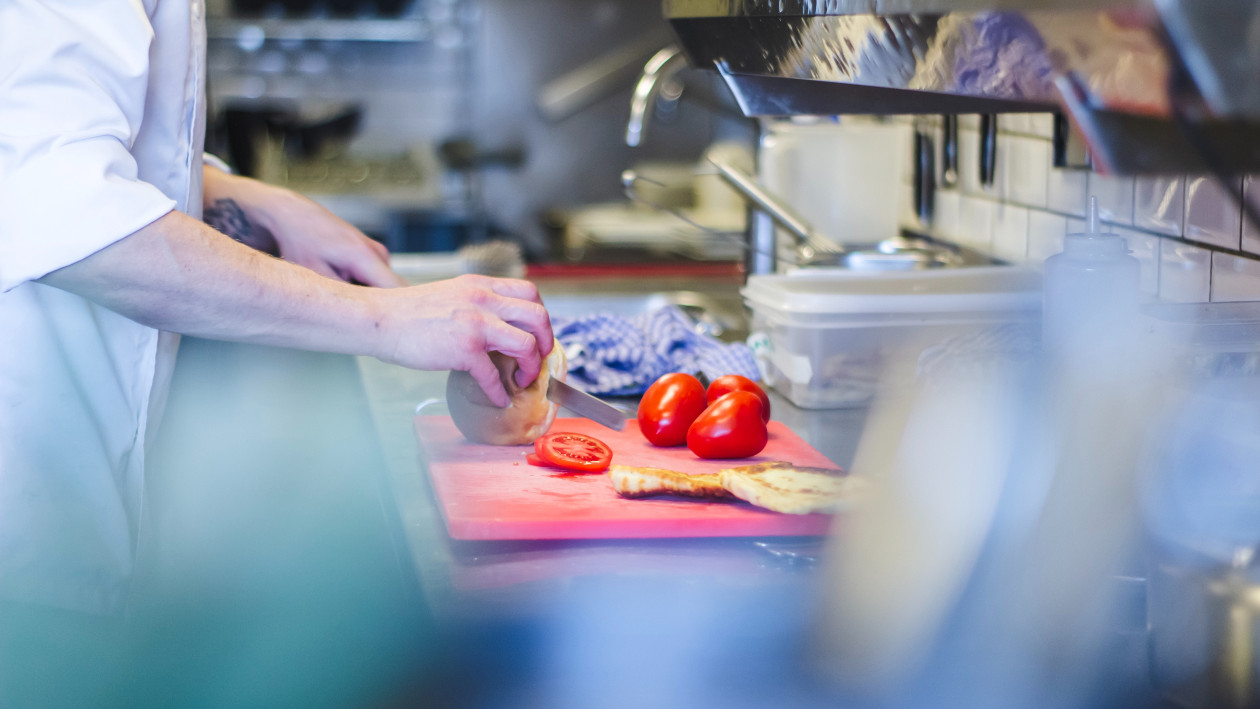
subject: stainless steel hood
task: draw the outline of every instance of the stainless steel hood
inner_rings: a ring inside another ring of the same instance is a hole
[[[1107,171],[1137,173],[1213,170],[1237,173],[1260,170],[1260,0],[1161,0],[1157,3],[1091,0],[664,0],[664,12],[692,66],[719,71],[747,115],[970,113],[1065,111],[1083,133],[1099,166]]]

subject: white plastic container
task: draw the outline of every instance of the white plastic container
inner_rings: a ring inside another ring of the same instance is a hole
[[[768,384],[801,408],[816,409],[858,407],[868,403],[881,381],[887,356],[893,349],[909,345],[926,347],[976,326],[1037,317],[1041,302],[1040,274],[1033,270],[1006,266],[903,272],[798,271],[790,275],[751,276],[741,293],[752,312],[751,341]]]

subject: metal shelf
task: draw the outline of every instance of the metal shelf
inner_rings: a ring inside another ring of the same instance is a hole
[[[207,20],[207,35],[209,39],[232,40],[248,39],[253,42],[261,39],[286,40],[307,40],[369,42],[423,42],[431,38],[430,27],[427,21],[418,19],[268,19],[212,18]]]

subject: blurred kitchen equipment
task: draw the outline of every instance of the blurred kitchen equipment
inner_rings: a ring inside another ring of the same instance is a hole
[[[1260,379],[1253,377],[1217,377],[1197,382],[1157,439],[1154,469],[1146,480],[1144,499],[1145,516],[1153,547],[1148,594],[1148,618],[1152,679],[1165,697],[1181,706],[1241,708],[1260,705],[1260,571],[1255,554],[1260,547],[1260,431]]]
[[[895,187],[910,180],[905,168],[912,165],[913,132],[909,125],[858,118],[840,119],[806,119],[765,121],[758,157],[756,178],[763,187],[790,205],[819,231],[842,245],[874,244],[899,233],[908,195]],[[792,252],[781,248],[780,257],[785,262],[792,260]]]
[[[763,210],[773,218],[775,222],[784,228],[796,238],[798,253],[801,261],[807,262],[816,257],[821,257],[825,254],[838,254],[844,251],[843,247],[826,237],[819,234],[789,206],[761,187],[753,177],[717,156],[709,155],[708,161],[728,183],[748,199],[752,205]],[[834,263],[834,259],[827,259],[827,263]]]
[[[796,267],[841,266],[855,269],[878,270],[910,270],[951,265],[956,265],[953,252],[946,249],[938,249],[925,243],[889,238],[872,245],[854,246],[848,249],[830,238],[820,234],[781,199],[767,191],[753,177],[715,156],[710,156],[709,161],[729,183],[748,199],[751,204],[761,209],[795,238]]]
[[[916,214],[921,224],[931,224],[933,219],[935,204],[936,178],[936,155],[935,140],[926,127],[916,125],[914,137],[914,202]]]
[[[535,102],[539,111],[548,121],[557,122],[575,114],[619,89],[623,84],[640,73],[643,60],[668,41],[669,32],[659,29],[655,29],[624,44],[618,46],[548,82],[540,89]]]
[[[276,140],[283,146],[286,156],[292,159],[311,159],[329,145],[348,142],[356,133],[362,120],[363,108],[357,104],[338,103],[327,105],[300,106],[292,102],[254,101],[240,101],[231,103],[224,108],[223,119],[227,137],[229,158],[235,170],[247,176],[258,176],[260,142],[266,139]]]
[[[927,347],[968,328],[1034,319],[1039,311],[1041,299],[1040,276],[1034,271],[1011,266],[903,272],[865,272],[853,270],[803,269],[788,275],[751,275],[742,293],[753,314],[750,340],[768,383],[798,406],[811,409],[846,408],[867,405],[883,377],[885,360],[904,345]]]
[[[524,148],[517,146],[511,146],[499,148],[483,148],[470,139],[464,138],[456,138],[443,141],[438,147],[438,156],[450,170],[464,171],[498,167],[510,169],[517,168],[524,164],[526,158]]]
[[[998,117],[994,114],[985,114],[980,117],[980,143],[978,172],[980,184],[984,187],[992,187],[996,178],[997,163]]]
[[[466,274],[477,274],[502,277],[522,278],[526,273],[520,244],[495,240],[463,246],[456,252],[434,253],[392,253],[390,257],[391,266],[399,275],[412,282],[425,282],[444,279]]]
[[[942,134],[942,173],[941,186],[945,188],[951,188],[957,185],[958,179],[958,116],[953,114],[943,114],[941,118]]]
[[[665,13],[693,67],[716,71],[728,85],[746,116],[777,116],[868,114],[987,114],[1067,110],[1087,141],[1094,160],[1107,172],[1131,174],[1223,171],[1240,175],[1260,170],[1260,73],[1260,39],[1253,30],[1260,18],[1260,4],[1235,0],[1160,0],[1147,4],[1116,0],[1052,3],[1041,0],[976,1],[944,0],[792,2],[749,0],[745,2],[666,2]],[[1176,120],[1176,101],[1170,100],[1170,77],[1180,77],[1199,107],[1187,121]]]
[[[632,97],[630,115],[626,131],[626,144],[632,148],[641,145],[646,136],[650,112],[658,110],[658,98],[663,98],[668,103],[675,105],[681,97],[683,85],[673,77],[678,71],[686,66],[686,58],[676,45],[669,45],[659,51],[649,59],[635,88]]]

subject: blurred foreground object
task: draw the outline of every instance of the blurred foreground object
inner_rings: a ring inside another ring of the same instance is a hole
[[[934,707],[1100,707],[1141,701],[1149,689],[1142,671],[1145,648],[1139,635],[1117,632],[1127,616],[1118,592],[1140,535],[1139,478],[1149,431],[1164,418],[1169,387],[1159,385],[1164,349],[1145,347],[1136,327],[1136,284],[1118,277],[1106,277],[1112,288],[1087,299],[1056,300],[1051,340],[1033,348],[1034,336],[1025,339],[979,329],[920,357],[910,348],[897,363],[904,385],[884,388],[875,403],[852,473],[878,481],[871,505],[849,516],[838,530],[826,565],[831,587],[824,600],[827,619],[821,641],[823,664],[845,687],[883,706]],[[906,376],[917,364],[918,379]]]

